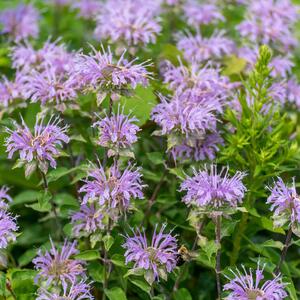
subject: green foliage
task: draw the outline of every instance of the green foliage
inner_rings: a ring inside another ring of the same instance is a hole
[[[221,151],[219,161],[230,165],[232,169],[246,171],[248,176],[244,179],[248,190],[244,204],[250,213],[244,212],[241,220],[235,231],[232,251],[230,259],[233,266],[239,258],[242,240],[244,234],[248,236],[248,232],[257,224],[263,229],[273,232],[284,233],[284,229],[274,229],[272,221],[263,215],[269,211],[261,207],[259,211],[255,209],[255,216],[251,212],[255,205],[260,199],[264,199],[266,193],[265,186],[271,184],[275,176],[279,176],[287,171],[292,172],[298,168],[297,163],[299,159],[299,149],[297,141],[286,138],[294,132],[296,124],[288,114],[282,112],[274,103],[268,92],[272,82],[270,75],[271,70],[268,66],[271,58],[271,51],[264,45],[260,50],[259,58],[252,72],[244,83],[245,88],[241,90],[238,98],[240,103],[241,111],[237,113],[230,109],[225,112],[225,122],[229,122],[230,126],[227,127],[225,135],[225,146]]]

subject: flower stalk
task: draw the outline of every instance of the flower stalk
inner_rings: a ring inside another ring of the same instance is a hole
[[[288,232],[287,232],[284,246],[282,250],[279,262],[275,270],[275,275],[278,275],[280,273],[280,269],[286,257],[287,252],[291,242],[293,232],[292,229],[292,225],[290,225]]]
[[[216,270],[215,268],[216,274],[217,292],[218,298],[216,299],[221,300],[221,294],[222,290],[221,283],[221,215],[218,214],[216,217],[215,222],[216,243],[217,247],[216,262]]]
[[[50,203],[53,214],[55,219],[55,223],[59,233],[59,236],[63,237],[62,227],[61,226],[58,215],[56,210],[55,203],[54,203],[52,194],[51,193]],[[49,188],[48,181],[46,175],[43,171],[40,170],[40,172],[43,182],[43,187],[45,191],[45,193],[47,193],[49,192]]]

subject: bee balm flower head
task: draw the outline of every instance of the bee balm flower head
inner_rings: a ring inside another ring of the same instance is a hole
[[[126,249],[125,256],[127,265],[130,261],[134,263],[134,268],[145,270],[145,278],[151,285],[154,280],[158,280],[161,277],[166,280],[167,274],[171,272],[176,267],[177,255],[177,239],[169,233],[164,232],[166,225],[163,225],[158,232],[156,227],[155,229],[150,243],[148,242],[144,231],[137,230],[132,237],[126,235],[126,241],[122,246]]]

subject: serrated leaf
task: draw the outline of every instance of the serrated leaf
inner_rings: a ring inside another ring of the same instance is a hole
[[[105,251],[109,251],[114,242],[114,238],[110,235],[105,235],[107,236],[104,236],[102,240],[103,240],[105,249],[107,250]]]

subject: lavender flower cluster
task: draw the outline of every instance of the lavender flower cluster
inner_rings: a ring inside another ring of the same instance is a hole
[[[41,300],[44,299],[68,299],[72,300],[81,299],[94,299],[90,292],[90,285],[86,281],[86,275],[84,265],[82,261],[73,258],[74,255],[78,254],[78,250],[76,248],[76,242],[70,243],[72,242],[65,241],[61,249],[56,248],[51,239],[50,238],[51,249],[43,254],[42,250],[39,250],[38,255],[33,261],[33,262],[38,273],[35,279],[35,283],[41,286],[39,290],[37,299]]]
[[[16,217],[13,216],[9,211],[9,205],[13,200],[9,194],[8,195],[9,188],[3,185],[0,189],[0,249],[4,249],[7,248],[10,243],[16,241],[16,236],[18,228],[17,224],[16,223]]]

